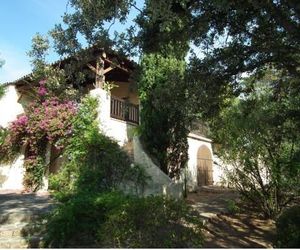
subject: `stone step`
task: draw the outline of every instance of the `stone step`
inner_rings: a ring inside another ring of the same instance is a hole
[[[0,241],[4,238],[12,237],[16,236],[20,236],[24,235],[25,232],[28,225],[28,223],[18,223],[16,224],[9,224],[1,225],[0,228]]]
[[[234,191],[233,189],[225,188],[225,187],[210,185],[212,186],[201,186],[197,187],[197,190],[195,191],[199,192],[216,193],[229,193]]]
[[[43,230],[45,226],[46,220],[40,221],[39,219],[39,221],[32,223],[22,223],[10,224],[0,225],[0,239],[4,237],[20,236],[20,235],[24,236],[25,235],[30,235],[34,233],[39,232]]]
[[[46,194],[24,194],[16,192],[0,192],[0,248],[33,248],[38,247],[44,232],[45,217],[52,209],[54,205],[54,201]]]
[[[18,236],[14,237],[3,239],[0,240],[0,249],[9,248],[38,248],[40,243],[42,239],[42,237],[35,236],[27,237]]]
[[[4,225],[22,223],[26,223],[31,222],[38,219],[39,218],[43,215],[46,215],[46,212],[26,211],[20,211],[16,212],[4,213],[0,214],[0,225]]]

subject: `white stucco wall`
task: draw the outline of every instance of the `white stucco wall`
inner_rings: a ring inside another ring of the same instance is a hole
[[[189,158],[187,166],[186,176],[187,180],[187,186],[189,191],[194,191],[197,187],[198,186],[197,179],[197,155],[198,151],[201,146],[206,146],[209,150],[213,157],[212,150],[212,142],[210,139],[190,133],[188,136],[188,147],[189,145],[188,154]],[[213,174],[214,174],[214,168],[213,170]],[[214,175],[213,177],[215,180]]]
[[[156,165],[153,162],[143,149],[138,137],[135,136],[133,139],[134,151],[134,161],[141,166],[146,170],[146,174],[151,178],[147,183],[143,191],[143,196],[156,195],[164,195],[172,197],[178,199],[182,198],[183,194],[183,184],[179,182],[177,184],[173,181]]]
[[[18,115],[24,112],[22,105],[18,103],[18,95],[16,90],[13,85],[8,85],[5,89],[5,94],[0,100],[0,126],[4,127],[8,127],[9,123],[16,119]],[[23,163],[24,161],[24,157],[22,153],[16,160],[13,164],[9,165],[3,165],[5,164],[0,165],[0,190],[7,189],[22,189],[23,185],[22,185],[24,173]]]
[[[18,115],[24,112],[22,105],[18,103],[18,95],[16,90],[14,86],[12,85],[8,85],[5,89],[5,94],[0,100],[0,126],[5,127],[7,127],[11,121],[15,120],[17,116]]]
[[[106,135],[107,135],[112,138],[113,138],[118,141],[119,145],[122,146],[132,139],[134,134],[134,130],[136,127],[136,126],[131,124],[124,121],[119,120],[112,118],[111,117],[105,130]]]
[[[214,162],[213,166],[214,172],[214,179],[216,183],[216,185],[221,186],[225,186],[226,188],[229,184],[228,183],[228,173],[232,171],[233,166],[229,165],[224,162],[216,155],[214,155]]]
[[[95,97],[99,100],[98,115],[100,129],[103,133],[112,138],[118,142],[121,147],[130,140],[132,140],[134,132],[136,125],[121,120],[115,119],[110,117],[110,113],[111,97],[109,93],[102,89],[98,88],[90,91],[91,96]]]
[[[216,174],[218,178],[218,185],[233,188],[234,184],[230,180],[233,174],[234,176],[236,172],[236,171],[242,168],[238,164],[240,163],[236,162],[232,162],[224,160],[216,155],[214,155],[214,169],[215,167],[217,173]],[[259,166],[260,173],[262,181],[264,185],[268,184],[269,180],[269,173],[267,169],[262,162],[261,162]],[[256,185],[254,181],[253,180],[253,184]]]
[[[105,134],[116,140],[120,146],[124,146],[127,142],[133,140],[134,161],[138,164],[145,168],[147,175],[151,177],[147,184],[144,188],[140,193],[144,196],[153,195],[164,195],[171,196],[175,198],[181,198],[183,193],[183,188],[182,183],[176,183],[171,180],[165,173],[161,171],[159,167],[155,165],[152,161],[144,151],[137,137],[134,137],[134,130],[136,126],[127,122],[115,119],[110,117],[110,109],[111,101],[110,94],[106,91],[102,89],[98,88],[90,91],[90,94],[94,97],[98,98],[99,103],[98,112],[99,116],[98,117],[101,131]],[[128,186],[128,191],[132,188]],[[123,188],[126,189],[125,185]]]
[[[11,189],[21,189],[23,188],[23,184],[24,168],[23,169],[24,156],[20,155],[13,164],[9,165],[0,165],[0,190]]]

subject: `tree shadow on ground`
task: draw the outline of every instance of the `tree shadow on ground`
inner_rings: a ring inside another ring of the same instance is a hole
[[[263,219],[258,213],[252,212],[248,207],[248,210],[241,210],[240,213],[232,214],[228,213],[228,200],[238,200],[238,194],[227,190],[223,192],[206,192],[200,191],[188,195],[187,202],[198,212],[200,216],[204,218],[204,248],[271,248],[275,230],[275,221]]]
[[[209,219],[204,228],[206,232],[205,233],[205,242],[204,247],[209,247],[218,248],[222,247],[231,248],[268,248],[272,247],[272,240],[275,228],[274,223],[270,220],[265,220],[248,217],[247,214],[239,214],[235,215],[225,214],[220,214],[215,217]]]

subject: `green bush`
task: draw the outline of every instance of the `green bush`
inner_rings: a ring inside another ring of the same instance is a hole
[[[55,190],[54,196],[60,203],[48,216],[45,232],[44,247],[200,247],[202,242],[201,221],[191,216],[188,208],[180,201],[176,201],[159,197],[139,198],[125,195],[119,192],[121,185],[131,183],[134,189],[144,185],[147,178],[143,169],[139,166],[132,164],[127,154],[121,149],[117,143],[99,132],[98,124],[95,120],[96,116],[97,104],[96,100],[88,97],[83,100],[77,115],[73,120],[73,133],[68,145],[64,150],[65,161],[58,174],[50,176],[50,187]]]
[[[75,196],[69,197],[62,203],[55,208],[48,217],[45,233],[44,247],[129,247],[133,248],[140,247],[162,247],[166,248],[173,247],[199,247],[202,245],[201,222],[197,217],[193,217],[187,206],[181,201],[177,201],[160,197],[155,197],[141,198],[126,196],[118,192],[98,193],[80,193]]]
[[[102,193],[103,194],[87,193],[82,192],[72,196],[65,196],[62,204],[60,204],[48,215],[45,233],[46,233],[45,238],[43,243],[45,247],[88,246],[100,246],[96,236],[99,229],[106,219],[106,214],[111,210],[123,204],[127,198],[120,193],[116,192]]]
[[[106,136],[99,131],[99,125],[96,120],[98,103],[96,99],[89,97],[85,97],[79,107],[78,113],[72,121],[73,127],[73,136],[69,139],[68,144],[63,153],[65,160],[58,173],[50,178],[50,189],[64,193],[87,192],[93,192],[97,193],[114,189],[118,189],[121,183],[130,181],[134,183],[136,187],[142,188],[145,183],[147,178],[141,167],[132,165],[129,157],[125,151],[121,149],[117,142]]]
[[[149,197],[145,198],[132,198],[128,200],[120,206],[108,212],[108,217],[104,224],[99,231],[98,237],[105,248],[173,248],[202,247],[202,238],[201,229],[202,223],[197,217],[193,217],[188,207],[181,201],[176,201],[172,199],[167,199],[163,197]]]
[[[277,219],[276,223],[277,231],[276,244],[275,242],[276,247],[283,248],[300,248],[300,206],[295,206],[290,208],[289,208],[283,212],[281,216]]]
[[[240,212],[240,209],[234,200],[228,200],[226,201],[227,203],[227,209],[229,213],[234,215],[235,214]]]

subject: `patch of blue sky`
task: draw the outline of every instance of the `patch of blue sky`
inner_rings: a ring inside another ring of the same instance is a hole
[[[30,60],[26,53],[31,49],[31,41],[34,35],[38,32],[43,35],[53,28],[55,24],[62,22],[62,15],[66,12],[72,12],[71,6],[67,5],[68,0],[0,0],[0,59],[5,60],[5,64],[0,69],[0,83],[12,81],[26,74],[30,73],[31,69]],[[114,32],[123,30],[131,25],[133,20],[138,13],[136,9],[132,7],[129,17],[129,22],[122,24],[116,21],[109,31],[112,36]],[[48,59],[50,63],[60,58],[51,50]],[[144,2],[143,0],[138,0],[136,4],[138,8],[142,9]],[[105,25],[109,27],[110,23]]]
[[[31,71],[31,68],[29,58],[26,54],[31,48],[31,38],[38,32],[45,35],[54,25],[56,23],[60,21],[66,7],[67,0],[0,0],[0,58],[6,61],[0,71],[0,83],[14,80]]]

